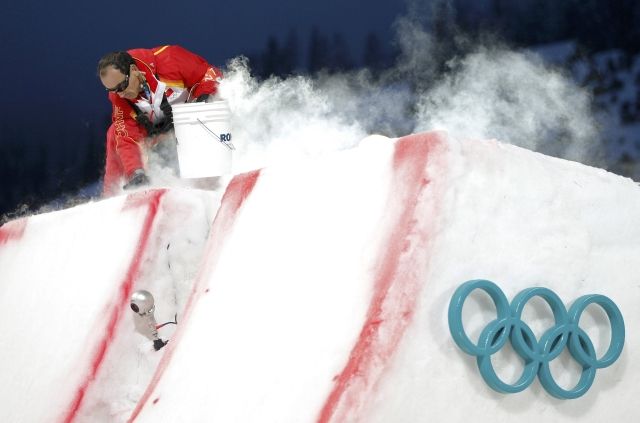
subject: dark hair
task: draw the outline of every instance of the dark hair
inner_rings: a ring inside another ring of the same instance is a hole
[[[104,74],[107,67],[112,66],[121,72],[126,75],[129,73],[130,66],[136,64],[133,58],[127,51],[117,51],[115,52],[107,53],[100,59],[98,64],[97,73],[98,77],[100,77]]]

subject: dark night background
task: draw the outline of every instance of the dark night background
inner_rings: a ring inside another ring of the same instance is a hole
[[[223,68],[228,60],[241,55],[247,56],[254,76],[262,79],[271,75],[312,74],[322,69],[331,72],[348,71],[365,67],[377,70],[393,66],[398,53],[394,33],[394,22],[398,17],[412,14],[444,42],[451,41],[453,33],[464,34],[470,39],[487,36],[517,48],[565,40],[575,40],[585,56],[616,48],[631,57],[640,51],[640,2],[633,0],[328,0],[313,2],[291,0],[214,2],[200,1],[112,2],[44,1],[7,2],[3,8],[0,51],[3,98],[0,115],[0,221],[34,211],[56,199],[77,195],[78,190],[100,180],[104,162],[104,134],[110,121],[110,107],[104,90],[95,74],[97,60],[108,51],[173,44],[184,46]],[[457,49],[451,45],[448,53],[433,60],[445,61]]]

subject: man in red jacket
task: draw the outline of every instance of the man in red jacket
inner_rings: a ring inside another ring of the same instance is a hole
[[[219,69],[211,65],[201,57],[179,46],[164,46],[151,49],[135,49],[110,53],[102,57],[98,65],[98,76],[108,92],[113,107],[112,116],[112,124],[107,132],[106,156],[103,195],[113,195],[119,193],[123,182],[125,189],[148,183],[145,167],[145,148],[161,144],[165,134],[173,130],[173,123],[171,105],[194,101],[203,101],[217,92],[218,83],[222,75]]]

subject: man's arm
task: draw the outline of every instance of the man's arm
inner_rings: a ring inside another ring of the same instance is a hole
[[[211,65],[203,58],[179,46],[174,45],[160,48],[155,52],[160,79],[175,80],[180,80],[184,82],[186,88],[191,90],[190,98],[196,98],[206,94],[211,95],[217,93],[218,81],[223,76],[221,71],[216,67]]]
[[[144,168],[140,143],[146,135],[145,130],[139,126],[135,118],[135,113],[131,105],[125,100],[121,98],[116,94],[110,93],[109,96],[113,106],[112,119],[115,135],[115,151],[122,164],[126,178],[129,180],[136,170]]]

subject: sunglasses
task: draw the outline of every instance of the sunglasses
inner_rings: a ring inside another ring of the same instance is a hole
[[[107,88],[105,89],[109,92],[113,92],[118,93],[123,91],[128,87],[129,83],[129,73],[127,73],[124,80],[116,86],[113,88]]]

